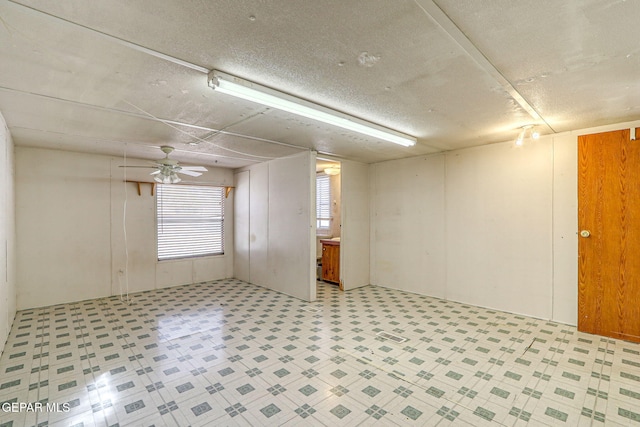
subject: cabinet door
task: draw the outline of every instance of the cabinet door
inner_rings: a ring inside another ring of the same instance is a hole
[[[322,279],[326,281],[338,283],[339,281],[339,262],[340,256],[339,252],[340,246],[336,245],[329,245],[323,244],[322,261]]]

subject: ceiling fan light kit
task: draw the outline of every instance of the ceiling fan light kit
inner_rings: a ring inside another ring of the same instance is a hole
[[[202,166],[180,166],[178,161],[168,157],[174,151],[174,147],[168,146],[161,146],[160,148],[165,154],[165,158],[156,161],[156,166],[123,166],[126,167],[149,167],[147,168],[157,169],[149,174],[154,176],[154,181],[163,184],[176,184],[183,180],[177,175],[182,174],[195,177],[201,176],[203,171],[204,172],[209,170]]]
[[[181,180],[177,175],[176,173],[172,173],[168,175],[163,175],[161,174],[155,177],[154,176],[154,181],[164,184],[175,184],[181,182]]]
[[[208,85],[215,91],[311,119],[386,141],[408,147],[415,146],[417,138],[392,130],[304,100],[220,71],[214,70],[208,74]]]

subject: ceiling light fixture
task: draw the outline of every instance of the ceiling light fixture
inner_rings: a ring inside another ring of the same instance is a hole
[[[414,146],[417,140],[416,138],[330,109],[254,83],[213,69],[208,76],[208,83],[211,88],[219,92],[277,109],[346,129],[407,147]]]
[[[529,138],[535,140],[539,139],[540,133],[535,129],[535,125],[526,125],[522,127],[514,144],[519,147],[523,145],[526,139]]]
[[[157,172],[154,180],[159,183],[166,184],[175,184],[181,182],[181,178],[177,174],[177,173],[169,168],[165,170],[161,170],[158,174]]]
[[[334,166],[329,167],[324,169],[324,173],[327,175],[336,175],[340,174],[340,167]]]

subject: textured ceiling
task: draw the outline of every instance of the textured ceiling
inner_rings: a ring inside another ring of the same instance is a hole
[[[168,144],[177,147],[173,157],[188,163],[238,167],[311,149],[326,155],[369,163],[514,139],[520,126],[535,123],[543,134],[634,120],[640,117],[640,50],[639,1],[623,0],[540,0],[533,2],[505,0],[359,0],[341,1],[291,0],[253,1],[124,0],[0,1],[0,106],[16,144],[104,154],[149,158],[162,158],[158,146]],[[207,71],[217,69],[419,138],[416,147],[406,148],[220,94],[207,87]]]

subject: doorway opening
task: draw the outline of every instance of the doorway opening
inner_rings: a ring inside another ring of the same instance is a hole
[[[317,279],[329,283],[340,285],[340,250],[341,228],[341,162],[325,159],[317,159],[316,166],[316,243]]]

